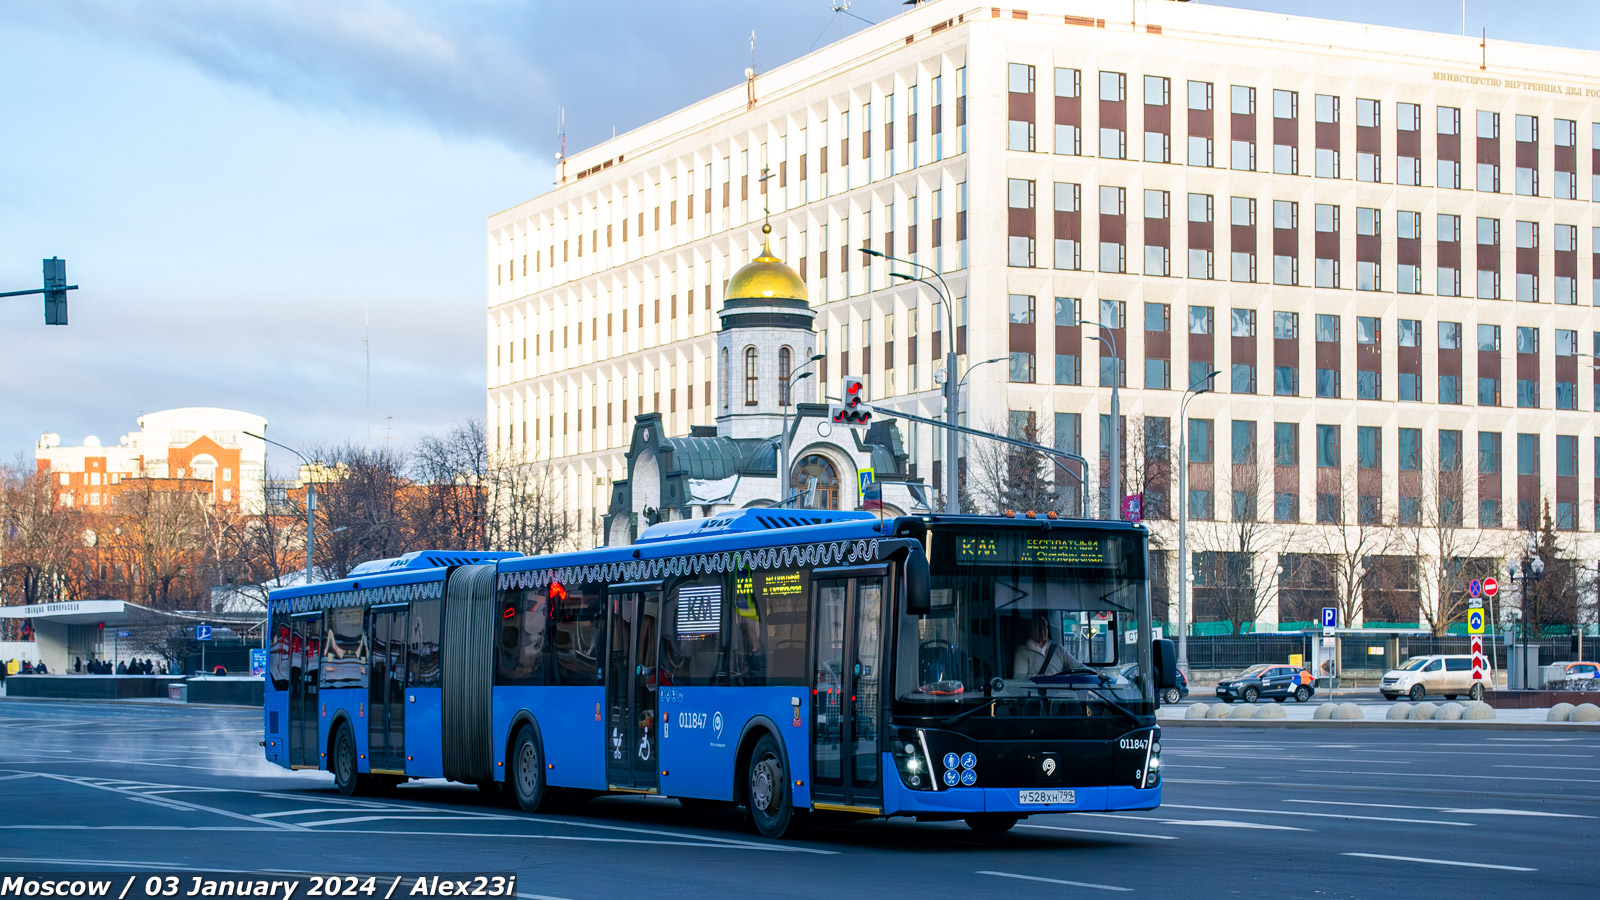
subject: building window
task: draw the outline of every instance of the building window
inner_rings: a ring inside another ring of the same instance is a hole
[[[1230,91],[1231,126],[1230,131],[1230,167],[1235,170],[1254,171],[1256,167],[1256,150],[1255,131],[1256,93],[1253,87],[1233,85]]]
[[[1293,286],[1298,284],[1298,203],[1291,201],[1274,200],[1273,208],[1273,284]]]
[[[1081,73],[1079,69],[1057,68],[1054,70],[1055,92],[1055,136],[1054,153],[1061,155],[1081,155]]]
[[[745,363],[745,406],[754,406],[758,404],[758,354],[755,347],[751,346],[744,351]]]
[[[1008,226],[1008,265],[1015,267],[1033,267],[1035,260],[1036,217],[1035,212],[1035,181],[1020,179],[1008,179],[1008,203],[1009,207]]]
[[[1298,92],[1283,90],[1273,90],[1274,139],[1273,156],[1273,170],[1275,174],[1298,175]]]
[[[1357,98],[1357,162],[1356,181],[1381,182],[1381,157],[1377,149],[1379,141],[1381,112],[1379,102],[1375,100]]]
[[[1125,219],[1125,189],[1121,187],[1100,186],[1100,212],[1101,234],[1099,261],[1099,272],[1121,273],[1126,271]]]
[[[1314,208],[1315,246],[1315,286],[1319,288],[1339,288],[1339,206],[1327,204],[1316,204]]]
[[[1170,79],[1147,74],[1144,79],[1145,130],[1144,162],[1171,163]]]
[[[1190,193],[1188,197],[1188,278],[1211,280],[1214,276],[1214,199],[1212,195]]]
[[[1316,178],[1339,178],[1339,98],[1331,95],[1315,94],[1316,152],[1315,158]]]
[[[1317,360],[1316,379],[1316,396],[1320,398],[1340,398],[1340,369],[1339,365],[1340,317],[1335,315],[1317,314],[1316,321],[1315,341],[1319,345],[1316,349]]]
[[[1237,282],[1254,282],[1256,278],[1256,248],[1255,244],[1256,202],[1254,198],[1232,197],[1230,203],[1231,245],[1231,280]]]
[[[1187,106],[1189,111],[1188,166],[1212,167],[1213,163],[1213,85],[1205,82],[1189,81],[1187,85]]]
[[[1053,264],[1056,269],[1076,270],[1080,268],[1081,216],[1080,209],[1081,189],[1079,184],[1055,182],[1054,187],[1054,255]]]
[[[1438,107],[1436,132],[1438,153],[1437,166],[1437,186],[1441,188],[1461,189],[1460,108]]]
[[[1360,291],[1376,291],[1381,289],[1381,246],[1381,226],[1380,211],[1374,208],[1357,207],[1357,276],[1356,289]]]
[[[1480,110],[1477,114],[1477,132],[1479,152],[1477,167],[1476,189],[1481,192],[1500,192],[1500,170],[1498,158],[1499,122],[1499,113]]]
[[[1030,65],[1011,63],[1008,68],[1010,119],[1008,125],[1008,150],[1030,152],[1035,151],[1035,68]]]
[[[1113,72],[1100,72],[1100,128],[1099,155],[1104,158],[1126,159],[1126,112],[1125,108],[1126,74]]]
[[[786,407],[790,406],[790,380],[792,365],[792,351],[789,346],[780,347],[779,356],[779,373],[780,407]]]

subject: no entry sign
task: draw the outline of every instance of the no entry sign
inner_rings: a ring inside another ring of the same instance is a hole
[[[1483,579],[1482,586],[1484,596],[1492,597],[1496,594],[1498,589],[1497,580],[1492,577],[1487,577]]]

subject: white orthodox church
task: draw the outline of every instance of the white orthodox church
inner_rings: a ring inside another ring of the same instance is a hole
[[[933,497],[925,483],[908,475],[908,458],[897,426],[882,420],[863,430],[830,425],[827,402],[809,402],[818,378],[811,365],[816,353],[815,316],[802,279],[764,244],[761,255],[735,273],[727,285],[717,339],[716,426],[695,426],[687,436],[664,435],[657,412],[636,416],[627,455],[627,478],[614,483],[604,527],[607,545],[626,545],[651,523],[712,516],[735,509],[783,505],[790,509],[876,510],[875,502],[863,507],[862,481],[870,477],[881,490],[883,516],[928,512]],[[779,479],[787,434],[787,474]]]

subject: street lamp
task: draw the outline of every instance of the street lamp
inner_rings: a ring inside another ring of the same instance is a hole
[[[1219,369],[1192,383],[1185,392],[1180,404],[1179,465],[1178,579],[1179,589],[1177,622],[1178,632],[1178,665],[1181,670],[1188,669],[1186,607],[1190,569],[1188,564],[1186,531],[1187,527],[1187,477],[1186,408],[1189,401],[1195,397],[1213,390],[1215,377],[1221,374]]]
[[[807,371],[802,374],[801,371],[826,357],[819,353],[811,357],[785,379],[782,400],[783,423],[780,438],[780,453],[778,479],[779,495],[778,506],[784,505],[789,498],[789,469],[790,431],[788,425],[788,410],[792,400],[792,385],[815,373]]]
[[[1106,334],[1089,335],[1090,337],[1105,344],[1110,351],[1113,363],[1111,405],[1110,471],[1108,489],[1112,518],[1121,519],[1121,431],[1119,389],[1122,371],[1113,328],[1098,322],[1079,320],[1080,324],[1097,327]]]
[[[315,499],[313,471],[307,478],[307,525],[305,579],[307,585],[313,583],[314,523]],[[293,448],[267,438],[262,435],[244,431],[245,435],[261,440],[266,443],[287,450],[300,458],[307,467],[313,467],[314,464],[298,451]]]
[[[946,324],[942,331],[946,336],[945,380],[942,386],[945,401],[946,429],[945,489],[946,493],[945,512],[954,515],[960,512],[958,491],[956,481],[958,445],[958,435],[955,429],[958,423],[959,387],[956,370],[955,325],[948,285],[938,271],[931,267],[864,247],[859,248],[864,254],[914,267],[930,273],[942,285],[942,290],[924,277],[916,278],[904,273],[891,272],[891,277],[923,283],[933,289],[943,306]]]
[[[1546,566],[1530,538],[1528,552],[1521,559],[1508,561],[1506,568],[1507,581],[1519,585],[1518,607],[1501,611],[1506,618],[1507,666],[1507,689],[1526,689],[1527,673],[1521,660],[1516,658],[1516,650],[1518,622],[1525,619],[1526,594],[1530,581],[1536,582],[1542,578]]]

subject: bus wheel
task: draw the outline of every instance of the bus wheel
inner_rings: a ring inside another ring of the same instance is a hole
[[[1008,831],[1016,825],[1020,817],[1016,815],[1000,813],[985,813],[968,816],[964,820],[971,829],[979,834],[992,835],[1000,834]]]
[[[777,742],[771,735],[764,735],[757,742],[752,752],[745,782],[747,819],[762,836],[776,839],[797,833],[801,815],[793,808],[788,779]]]
[[[517,805],[528,813],[538,812],[545,801],[547,792],[544,763],[532,729],[525,724],[519,731],[515,740],[511,756],[511,782]]]
[[[354,738],[348,722],[341,722],[334,739],[332,756],[330,764],[335,780],[335,786],[340,793],[347,796],[355,795],[358,791],[358,785],[360,778],[357,768],[356,754]]]

